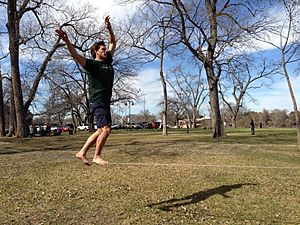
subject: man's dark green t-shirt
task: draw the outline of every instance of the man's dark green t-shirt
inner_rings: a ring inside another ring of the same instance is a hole
[[[114,70],[112,64],[112,58],[109,52],[107,55],[107,59],[104,61],[100,61],[92,59],[86,59],[86,64],[84,68],[85,68],[88,73],[89,85],[89,92],[90,100],[92,103],[103,104],[108,107],[110,104],[112,94],[112,90],[114,78]]]

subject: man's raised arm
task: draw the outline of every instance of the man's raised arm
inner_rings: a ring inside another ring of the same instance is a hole
[[[58,35],[66,44],[69,51],[71,55],[80,65],[84,67],[86,63],[86,58],[79,54],[78,54],[76,50],[73,46],[69,40],[67,35],[66,32],[60,29],[54,31],[58,34]]]
[[[111,25],[110,21],[110,17],[108,16],[107,16],[105,18],[105,23],[106,29],[107,29],[109,33],[108,40],[109,41],[108,50],[111,54],[113,56],[115,52],[116,46],[116,41]]]

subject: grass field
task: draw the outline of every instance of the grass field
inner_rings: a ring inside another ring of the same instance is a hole
[[[65,134],[61,136],[39,137],[23,139],[0,138],[0,224],[98,224],[102,225],[137,224],[145,225],[173,224],[300,224],[300,153],[297,149],[296,130],[290,129],[258,129],[256,136],[251,136],[249,129],[227,130],[227,137],[220,139],[212,139],[210,130],[195,130],[188,133],[184,130],[170,130],[168,136],[162,136],[161,132],[147,131],[114,131],[108,140],[104,150],[104,158],[110,163],[106,166],[85,166],[73,156],[81,147],[88,136],[89,132],[83,132],[72,135]],[[91,160],[93,153],[93,148],[88,155]]]

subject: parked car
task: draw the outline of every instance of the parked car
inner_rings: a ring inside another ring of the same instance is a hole
[[[117,129],[115,130],[122,129],[125,127],[121,124],[115,124],[110,127],[113,129]]]
[[[77,127],[78,132],[79,131],[88,131],[89,129],[89,125],[87,124],[83,124]]]
[[[144,127],[139,123],[135,123],[131,122],[133,123],[126,123],[125,126],[126,129],[141,129]]]
[[[125,126],[126,129],[133,129],[133,123],[126,123]]]
[[[36,136],[45,136],[47,135],[47,131],[46,127],[42,124],[39,124],[35,125],[33,129],[34,129],[33,131],[33,135]]]
[[[155,129],[159,128],[160,124],[160,122],[157,122],[153,121],[152,124],[152,128]]]
[[[51,132],[55,133],[56,132],[58,131],[58,124],[51,124],[51,129],[50,127]]]
[[[64,126],[62,127],[61,128],[62,132],[66,132],[70,130],[71,128],[68,126]]]
[[[141,124],[144,129],[152,129],[152,124],[147,122],[142,122],[142,124]]]
[[[139,123],[133,123],[133,129],[141,129],[144,127]]]

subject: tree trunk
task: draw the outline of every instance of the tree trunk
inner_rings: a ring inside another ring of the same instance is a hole
[[[164,136],[168,135],[167,130],[167,120],[168,106],[167,93],[167,89],[166,82],[164,77],[163,68],[164,64],[164,60],[165,42],[166,30],[164,27],[161,43],[161,50],[162,48],[160,59],[160,79],[162,84],[163,90],[164,105],[163,108],[163,134]],[[162,24],[163,26],[165,25],[163,24]]]
[[[196,128],[197,120],[197,107],[195,106],[193,106],[192,111],[192,127],[193,129]]]
[[[234,115],[233,114],[231,118],[232,122],[232,126],[233,128],[237,128],[237,117]]]
[[[17,15],[16,0],[9,0],[8,3],[7,10],[8,18],[8,22],[9,44],[10,55],[11,73],[12,82],[14,97],[14,101],[16,116],[16,137],[24,137],[28,136],[28,130],[26,127],[26,118],[23,101],[23,96],[22,92],[20,75],[19,64],[19,42],[20,38],[19,31],[19,19]]]
[[[9,129],[8,136],[10,137],[15,136],[16,132],[15,133],[16,129],[16,115],[15,111],[14,96],[12,85],[11,83],[10,88],[10,99],[9,116]]]
[[[166,80],[165,82],[163,71],[162,65],[161,64],[160,77],[162,83],[163,89],[164,106],[163,104],[163,108],[163,135],[167,135],[168,134],[167,131],[167,116],[168,108],[167,93]]]
[[[298,109],[296,100],[295,98],[293,89],[290,81],[289,76],[286,65],[286,61],[284,55],[284,50],[286,49],[283,49],[282,52],[282,61],[284,73],[285,75],[289,90],[292,101],[293,106],[295,114],[295,118],[297,129],[298,148],[299,152],[300,150],[300,117]]]
[[[93,114],[89,112],[88,112],[87,116],[88,118],[89,128],[89,132],[94,132],[95,131],[94,124],[94,114]]]
[[[211,117],[213,133],[213,138],[221,137],[225,136],[224,125],[222,122],[221,114],[219,105],[218,86],[216,80],[217,79],[214,74],[212,67],[205,66],[208,81],[209,85],[210,106],[211,112]]]
[[[298,145],[298,149],[300,152],[300,116],[298,111],[297,115],[298,113],[298,120],[296,120],[297,122],[297,135]]]
[[[186,126],[187,128],[187,132],[189,132],[190,127],[191,129],[191,123],[190,125],[191,122],[190,117],[188,113],[188,111],[186,115],[187,115],[187,122]]]
[[[59,41],[61,39],[58,39],[52,48],[48,53],[42,64],[34,81],[26,102],[24,106],[25,116],[28,112],[28,110],[31,104],[34,99],[40,82],[44,75],[45,69],[46,71],[47,66],[51,59],[53,55],[60,46]]]
[[[205,0],[205,4],[208,12],[210,24],[209,23],[210,29],[210,39],[208,42],[207,53],[204,61],[203,61],[206,72],[207,78],[209,84],[209,88],[210,102],[212,122],[213,134],[213,138],[221,137],[225,136],[224,125],[222,122],[219,102],[218,79],[215,74],[214,68],[214,64],[215,60],[214,55],[218,40],[218,28],[217,17],[216,13],[217,9],[216,5],[217,1],[215,0],[211,1]],[[221,71],[218,72],[221,73]]]
[[[1,67],[0,69],[0,136],[2,137],[6,136],[5,129],[5,119],[4,108],[3,93],[2,78]]]
[[[76,118],[74,117],[77,117],[73,114],[75,114],[73,108],[74,110],[73,104],[72,107],[71,114],[73,127],[72,127],[74,134],[77,132],[76,127],[77,127]]]

